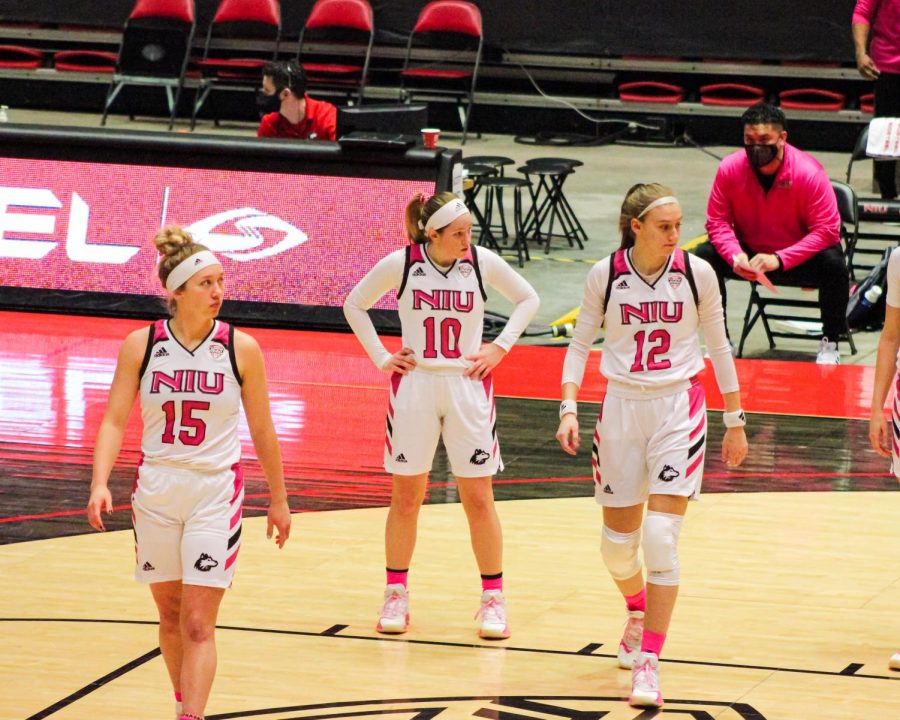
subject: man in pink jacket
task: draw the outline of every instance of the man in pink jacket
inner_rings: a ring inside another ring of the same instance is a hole
[[[875,81],[875,117],[900,117],[900,0],[857,0],[852,17],[852,31],[858,69],[862,76]],[[896,174],[898,163],[894,161],[876,161],[875,172],[882,198],[893,199],[898,197]]]
[[[708,203],[706,226],[710,241],[699,246],[695,253],[712,264],[717,273],[724,306],[726,298],[725,278],[755,279],[757,272],[765,272],[773,283],[817,288],[823,327],[823,337],[817,360],[821,364],[839,364],[837,341],[847,330],[845,314],[849,296],[849,276],[840,241],[840,219],[835,195],[824,169],[814,158],[787,143],[786,119],[779,108],[767,104],[759,104],[748,109],[742,116],[744,149],[728,155],[719,167]]]

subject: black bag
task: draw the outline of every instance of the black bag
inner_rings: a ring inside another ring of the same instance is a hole
[[[851,330],[878,330],[884,325],[887,287],[887,266],[893,247],[885,250],[884,257],[872,268],[867,276],[852,289],[848,303],[846,315],[848,324]]]

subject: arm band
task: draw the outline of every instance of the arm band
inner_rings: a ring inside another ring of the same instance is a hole
[[[577,417],[577,401],[570,399],[566,399],[561,402],[559,412],[559,416],[561,420],[565,414],[575,414]]]
[[[726,428],[735,428],[744,427],[746,424],[746,417],[744,411],[741,409],[729,412],[727,411],[723,412],[723,422]]]

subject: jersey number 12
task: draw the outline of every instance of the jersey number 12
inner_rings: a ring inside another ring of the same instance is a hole
[[[648,334],[642,330],[635,333],[634,337],[636,344],[636,349],[634,361],[630,369],[631,372],[641,372],[645,370],[660,370],[672,367],[669,359],[658,357],[669,351],[670,345],[670,336],[668,330],[656,329]]]

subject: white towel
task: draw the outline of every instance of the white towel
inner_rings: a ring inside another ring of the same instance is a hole
[[[900,159],[900,118],[894,117],[881,117],[872,119],[870,123],[866,151],[867,156],[878,159]]]

